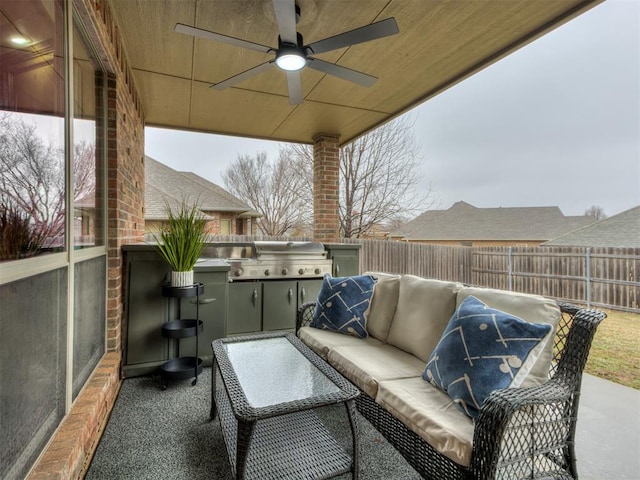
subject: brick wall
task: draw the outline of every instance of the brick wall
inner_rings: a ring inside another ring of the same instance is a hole
[[[108,261],[107,351],[120,351],[122,338],[123,290],[124,267],[121,249],[121,245],[141,241],[144,233],[144,115],[115,23],[106,0],[80,0],[75,3],[82,23],[101,61],[107,70],[106,76],[107,114],[107,237]]]
[[[321,242],[334,242],[339,241],[339,209],[338,205],[339,195],[339,169],[340,165],[338,136],[323,134],[314,137],[314,187],[313,191],[314,203],[314,240]]]

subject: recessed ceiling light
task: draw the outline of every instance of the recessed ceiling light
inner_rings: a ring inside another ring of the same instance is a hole
[[[12,37],[11,38],[11,42],[17,45],[22,46],[28,44],[29,42],[25,37],[19,36],[14,36]]]

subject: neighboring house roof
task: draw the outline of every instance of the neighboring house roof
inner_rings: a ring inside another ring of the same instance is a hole
[[[565,246],[600,247],[640,248],[640,205],[592,224],[568,233],[543,244],[545,246]]]
[[[260,217],[259,213],[253,210],[245,203],[227,191],[215,184],[191,172],[179,172],[155,160],[149,156],[145,156],[145,220],[163,220],[167,218],[166,211],[166,201],[171,208],[178,207],[185,198],[198,203],[203,212],[221,212],[236,213],[243,216]]]
[[[422,241],[436,240],[477,241],[507,240],[512,241],[550,240],[568,232],[594,222],[594,216],[564,216],[558,207],[518,207],[478,208],[460,200],[447,210],[428,210],[404,226],[395,236],[402,236],[405,240]]]

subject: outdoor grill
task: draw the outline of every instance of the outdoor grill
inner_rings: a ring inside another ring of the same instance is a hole
[[[321,278],[326,274],[331,272],[332,260],[328,258],[323,244],[318,242],[288,241],[255,241],[253,242],[246,242],[223,244],[207,247],[203,253],[203,257],[214,257],[226,260],[230,266],[230,281],[278,279],[298,279]]]

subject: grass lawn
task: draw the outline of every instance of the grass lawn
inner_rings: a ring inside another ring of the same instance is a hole
[[[605,310],[607,317],[598,327],[589,355],[585,371],[590,374],[636,389],[640,389],[640,315],[612,310]]]

